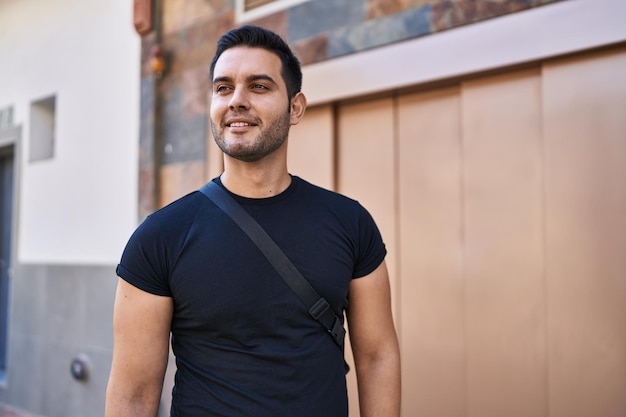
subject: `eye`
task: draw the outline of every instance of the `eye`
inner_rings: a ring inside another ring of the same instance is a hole
[[[215,93],[221,93],[225,92],[229,90],[229,87],[225,85],[216,85],[214,89]]]
[[[266,90],[269,88],[266,85],[258,83],[252,85],[252,88],[258,90]]]

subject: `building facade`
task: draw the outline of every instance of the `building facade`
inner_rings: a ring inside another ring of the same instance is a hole
[[[245,13],[245,2],[164,1],[159,3],[157,28],[143,37],[141,154],[150,157],[140,161],[140,212],[147,213],[198,187],[221,171],[221,157],[208,131],[209,82],[206,71],[219,34],[242,23],[258,24],[278,32],[293,46],[304,64],[304,90],[310,104],[305,118],[290,134],[290,172],[357,199],[374,213],[388,245],[395,315],[402,350],[403,416],[575,416],[620,415],[626,413],[626,326],[625,263],[626,237],[626,116],[626,28],[617,18],[626,12],[624,1],[338,1],[334,0],[280,1]],[[168,58],[165,73],[157,80],[149,71],[150,52],[156,44]],[[352,416],[358,416],[355,375],[349,375]]]
[[[6,30],[15,44],[26,33],[29,47],[18,51],[2,39],[0,54],[10,65],[0,69],[0,110],[7,108],[0,135],[14,165],[12,216],[12,271],[8,276],[8,359],[0,400],[48,417],[101,415],[112,345],[110,318],[115,279],[114,267],[126,238],[141,218],[220,174],[223,162],[207,128],[210,94],[208,68],[219,35],[243,23],[257,24],[278,32],[294,47],[304,66],[304,92],[310,102],[306,116],[290,135],[290,172],[360,200],[375,216],[388,246],[395,318],[402,349],[403,416],[518,416],[522,417],[618,416],[626,414],[626,257],[626,49],[626,3],[622,0],[478,0],[283,0],[255,3],[242,0],[195,0],[115,1],[89,13],[71,0],[60,0],[47,11],[63,19],[64,32],[42,17],[36,33],[25,29],[35,6],[0,6],[0,19],[16,22]],[[68,368],[75,357],[90,363],[90,378],[84,382],[73,380]],[[39,77],[40,62],[55,62],[59,79]],[[349,382],[351,416],[358,416],[355,375],[350,373]],[[174,366],[170,364],[160,414],[166,416]],[[59,121],[52,141],[32,133],[49,130],[50,113]],[[136,34],[129,29],[133,6]],[[49,39],[60,32],[65,36],[54,43]]]
[[[103,416],[104,392],[110,367],[112,343],[111,316],[116,280],[114,269],[125,243],[137,224],[137,180],[138,158],[140,41],[133,26],[132,5],[127,1],[28,0],[0,3],[0,129],[2,232],[0,319],[3,324],[0,340],[0,402],[42,416]],[[86,361],[89,373],[87,380],[74,379],[70,368],[75,359]]]

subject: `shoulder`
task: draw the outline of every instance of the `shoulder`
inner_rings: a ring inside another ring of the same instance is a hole
[[[338,207],[353,208],[360,206],[359,202],[345,195],[339,193],[313,184],[297,176],[293,176],[293,180],[296,182],[297,188],[296,188],[299,198],[306,198],[307,203],[328,204]]]
[[[206,204],[204,196],[199,191],[194,191],[172,202],[150,214],[143,220],[134,233],[135,236],[141,236],[147,238],[157,238],[172,237],[186,233],[194,222],[199,213]]]
[[[328,232],[327,236],[339,236],[342,242],[349,242],[355,264],[352,277],[361,277],[373,271],[383,260],[386,254],[386,249],[376,222],[366,208],[354,199],[342,194],[316,186],[298,178],[298,191],[302,190],[298,198],[306,206],[303,210],[307,213],[303,218],[312,219],[316,233]]]
[[[168,223],[172,221],[176,222],[185,221],[195,216],[205,203],[206,198],[197,190],[196,190],[179,198],[154,212],[147,217],[145,221],[155,222],[157,223],[167,221]]]
[[[320,215],[329,215],[345,225],[352,225],[358,227],[364,222],[373,222],[373,219],[367,209],[357,200],[343,194],[314,185],[298,177],[293,177],[297,183],[297,200],[308,210],[316,210],[320,212]]]

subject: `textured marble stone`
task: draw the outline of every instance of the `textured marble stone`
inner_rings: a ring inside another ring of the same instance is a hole
[[[156,194],[155,168],[153,164],[149,166],[140,167],[138,175],[138,220],[139,222],[143,221],[146,217],[157,209],[157,201],[155,200]]]
[[[437,0],[432,2],[432,27],[434,31],[439,31],[456,27],[499,16],[510,13],[517,12],[533,7],[533,0]]]
[[[328,35],[326,33],[293,43],[291,46],[302,65],[305,65],[321,61],[328,58]]]
[[[210,94],[210,78],[208,65],[190,69],[186,71],[182,74],[183,106],[182,112],[185,116],[202,115],[206,115],[208,110],[208,94]]]
[[[168,35],[163,38],[163,46],[167,54],[167,75],[182,73],[190,68],[198,67],[203,65],[208,66],[215,50],[215,46],[217,39],[217,33],[216,25],[214,21],[205,22]]]
[[[198,115],[184,120],[171,118],[164,122],[163,133],[162,163],[165,165],[174,163],[201,160],[205,160],[206,146],[206,135],[208,120],[207,115]]]
[[[416,8],[429,4],[430,4],[435,0],[403,0],[403,4],[405,5],[405,9]]]
[[[163,20],[162,26],[163,33],[168,34],[176,32],[209,20],[228,12],[234,10],[234,0],[162,0]]]
[[[367,19],[374,19],[386,16],[404,11],[407,7],[404,0],[369,0],[367,6]]]
[[[152,77],[152,72],[150,64],[151,56],[151,52],[154,45],[156,45],[156,34],[154,31],[141,38],[141,54],[140,58],[141,66],[141,77]]]
[[[205,166],[203,162],[197,161],[193,162],[188,162],[165,165],[161,169],[160,206],[163,206],[188,193],[197,189],[207,181],[205,177]]]
[[[314,36],[343,27],[360,23],[366,18],[367,8],[365,0],[314,0],[314,1],[305,2],[288,10],[288,42],[294,42]]]
[[[280,35],[283,39],[287,39],[288,34],[287,11],[282,11],[248,22],[250,24],[255,25],[269,29]]]
[[[329,57],[335,57],[384,45],[393,42],[407,39],[428,34],[430,30],[430,6],[425,6],[417,9],[413,9],[381,18],[366,21],[360,24],[334,31],[329,35]]]
[[[154,149],[155,105],[155,79],[152,77],[141,78],[140,85],[140,109],[139,142],[139,167],[153,164],[154,160]]]
[[[202,81],[203,72],[208,70],[208,66],[203,66],[170,76],[159,85],[159,92],[155,126],[155,152],[161,164],[166,164],[203,159],[206,147],[204,141],[207,128],[208,115],[206,101],[206,83]]]

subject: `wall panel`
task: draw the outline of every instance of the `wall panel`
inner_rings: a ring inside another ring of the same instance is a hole
[[[209,127],[207,130],[206,145],[205,168],[205,183],[214,178],[220,175],[223,171],[223,167],[224,163],[223,158],[223,154],[221,150],[216,143],[212,135],[211,129]]]
[[[381,231],[389,252],[387,263],[392,281],[395,280],[396,273],[395,262],[396,255],[395,202],[395,148],[394,133],[395,127],[393,99],[386,98],[355,104],[343,105],[338,108],[337,181],[338,191],[361,202],[370,212],[375,219]]]
[[[467,82],[462,84],[462,114],[464,177],[464,228],[468,363],[468,416],[483,417],[546,416],[547,406],[545,339],[545,306],[543,266],[543,214],[541,116],[539,71],[529,71]]]
[[[396,287],[398,280],[396,273],[395,260],[397,256],[395,240],[395,209],[394,160],[395,156],[394,131],[394,115],[393,100],[388,98],[361,103],[341,105],[338,109],[337,130],[337,191],[361,202],[374,217],[381,231],[389,253],[386,259],[391,280],[393,301],[395,306]],[[357,397],[355,373],[351,372],[348,376],[351,416],[359,416]]]
[[[307,109],[304,117],[298,125],[292,127],[289,138],[288,166],[291,173],[324,188],[333,189],[335,185],[334,176],[334,118],[332,105],[327,105]]]
[[[460,104],[458,87],[439,91],[406,95],[398,98],[399,171],[399,235],[400,261],[399,274],[401,282],[399,330],[403,355],[403,416],[415,416],[459,417],[465,415],[466,392],[465,373],[465,329],[461,200],[461,147]]]
[[[626,134],[626,48],[538,64],[536,68],[464,81],[461,85],[338,106],[336,124],[336,189],[360,201],[374,214],[389,247],[396,323],[401,343],[403,382],[403,416],[472,417],[622,417],[626,412]],[[357,416],[355,375],[349,375],[352,415]]]
[[[547,186],[547,263],[549,305],[550,403],[551,417],[601,416],[614,417],[626,415],[626,78],[626,49],[575,58],[546,64],[543,69],[545,122]]]

